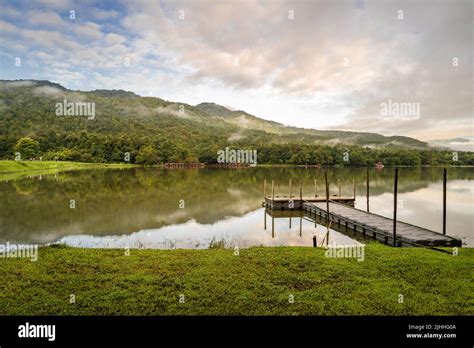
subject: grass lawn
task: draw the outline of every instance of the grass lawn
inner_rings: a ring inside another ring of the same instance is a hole
[[[125,164],[91,163],[87,163],[63,161],[16,161],[0,160],[0,180],[8,180],[27,175],[46,174],[67,170],[76,170],[98,168],[129,168],[135,166],[131,164]]]
[[[37,262],[26,259],[0,258],[0,315],[181,315],[422,315],[474,315],[473,284],[473,272],[474,248],[460,248],[458,256],[420,248],[394,248],[370,242],[365,249],[365,261],[359,262],[355,259],[327,258],[324,254],[325,250],[305,247],[257,247],[240,250],[240,256],[235,256],[233,250],[219,249],[197,250],[130,250],[130,256],[126,256],[124,250],[110,249],[79,249],[61,246],[42,247]],[[70,294],[75,294],[76,303],[70,304]],[[404,296],[403,303],[398,303],[400,293]],[[184,295],[184,303],[180,303],[180,294]],[[292,294],[295,303],[289,301]]]

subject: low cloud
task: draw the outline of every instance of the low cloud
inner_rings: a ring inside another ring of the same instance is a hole
[[[31,10],[41,11],[29,23],[17,17],[18,8],[6,6],[5,14],[0,17],[0,27],[9,59],[21,53],[22,46],[36,53],[30,63],[42,77],[89,89],[109,87],[131,89],[138,93],[147,90],[163,93],[174,100],[197,103],[196,97],[204,90],[219,99],[213,101],[232,104],[241,109],[287,124],[318,128],[331,128],[374,131],[383,133],[414,136],[424,139],[473,134],[473,62],[472,1],[467,0],[414,2],[410,1],[265,1],[253,0],[231,1],[152,1],[142,0],[122,2],[125,10],[116,7],[107,9],[56,0],[40,0],[32,3]],[[380,104],[390,99],[397,102],[415,102],[420,104],[420,118],[411,120],[381,119]],[[70,8],[89,15],[70,23],[63,15]],[[7,76],[18,76],[18,69]]]

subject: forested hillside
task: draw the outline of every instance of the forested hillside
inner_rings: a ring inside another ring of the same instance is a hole
[[[204,103],[194,106],[183,103],[166,101],[155,97],[144,97],[122,90],[71,91],[57,84],[47,81],[0,81],[0,159],[15,159],[15,152],[19,152],[23,159],[36,158],[80,161],[87,162],[122,162],[127,159],[132,163],[148,164],[166,162],[217,162],[217,151],[227,146],[237,149],[257,149],[259,163],[371,165],[379,161],[387,165],[454,164],[474,164],[473,153],[459,152],[457,160],[453,161],[453,153],[448,151],[434,151],[425,143],[412,138],[395,136],[387,137],[378,134],[337,131],[325,131],[287,127],[278,123],[264,120],[243,111],[234,111],[212,103]],[[65,101],[79,103],[95,103],[95,117],[56,115],[57,104]]]

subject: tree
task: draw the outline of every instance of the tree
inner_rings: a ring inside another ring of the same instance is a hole
[[[158,153],[155,147],[151,145],[141,146],[136,157],[136,163],[138,164],[147,165],[151,165],[155,164],[159,161],[158,154]]]
[[[164,162],[168,162],[172,161],[172,157],[176,154],[176,146],[172,143],[169,141],[164,141],[159,144],[158,148],[158,152],[159,156],[163,163]]]
[[[57,151],[50,151],[45,154],[45,159],[48,160],[71,161],[81,161],[88,162],[82,159],[81,154],[77,151],[78,150],[65,148]]]
[[[34,158],[35,157],[39,154],[40,147],[39,142],[31,138],[27,137],[23,137],[18,140],[14,148],[14,152],[19,152],[22,159]]]

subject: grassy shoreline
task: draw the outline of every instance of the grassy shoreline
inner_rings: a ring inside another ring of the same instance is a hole
[[[67,161],[20,161],[0,160],[0,180],[9,180],[29,175],[49,174],[63,171],[93,169],[119,169],[136,167],[138,165],[121,163],[87,163]]]
[[[35,172],[45,170],[75,170],[97,168],[123,168],[137,167],[141,166],[137,164],[117,163],[89,163],[69,161],[24,161],[0,160],[0,174],[5,174],[23,172]],[[258,164],[259,167],[278,168],[280,167],[285,168],[287,167],[318,168],[335,167],[332,165],[320,165],[322,166],[310,165],[307,166],[303,165],[281,164]],[[454,166],[450,164],[449,168],[470,168],[474,166],[464,165]],[[388,168],[415,168],[410,166],[385,166]],[[428,166],[424,165],[418,167],[429,167],[436,168],[447,167],[445,166]],[[341,167],[350,167],[365,168],[366,166],[351,166],[347,165]],[[160,167],[159,163],[158,165],[147,166],[145,167]],[[368,166],[370,169],[374,166]]]
[[[132,164],[118,163],[88,163],[68,161],[22,161],[0,160],[0,174],[7,173],[12,173],[28,171],[53,170],[68,170],[73,169],[77,170],[81,169],[102,168],[124,168],[136,166]]]
[[[359,262],[355,259],[324,257],[325,250],[306,247],[257,247],[240,250],[240,256],[234,256],[234,250],[219,249],[197,250],[131,250],[128,257],[122,249],[80,249],[61,246],[40,247],[38,261],[33,262],[28,259],[0,258],[0,315],[470,315],[474,314],[474,302],[472,294],[474,248],[459,249],[459,256],[418,248],[393,248],[372,242],[366,246],[364,261]],[[70,294],[75,294],[76,303],[70,304]],[[398,302],[401,293],[404,299],[403,303]],[[184,295],[184,303],[180,303],[180,295]],[[294,303],[289,303],[290,294],[294,299]]]

